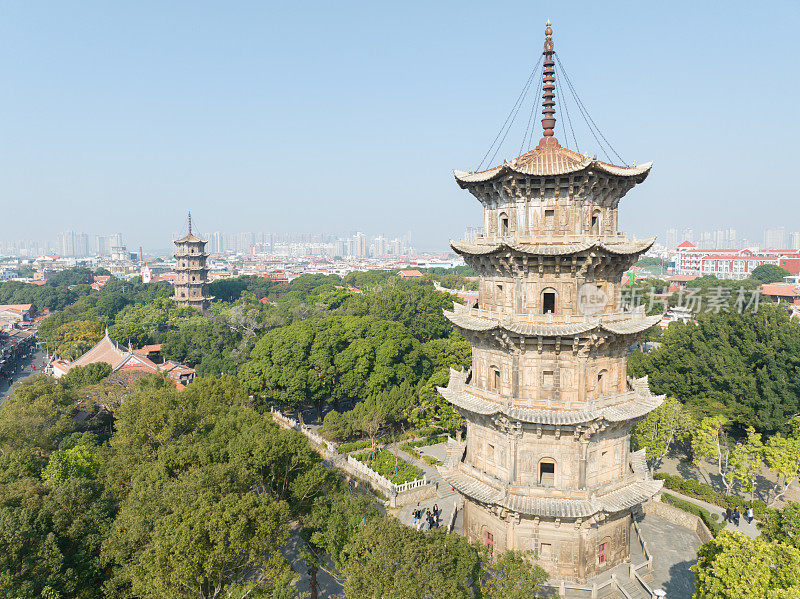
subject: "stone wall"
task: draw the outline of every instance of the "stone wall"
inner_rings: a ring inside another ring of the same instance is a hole
[[[712,540],[713,536],[700,517],[658,500],[654,499],[643,505],[643,511],[647,514],[654,514],[678,525],[689,529],[695,531],[702,543],[706,543]]]
[[[410,505],[436,496],[436,487],[431,484],[426,484],[398,493],[394,499],[394,503],[398,506]]]
[[[535,551],[538,556],[538,564],[546,570],[551,577],[582,581],[597,575],[623,562],[629,557],[630,535],[630,514],[621,513],[601,521],[578,523],[541,518],[523,517],[507,514],[503,517],[470,500],[466,500],[464,507],[464,533],[471,541],[492,546],[494,553],[510,549]],[[602,558],[600,544],[604,545]]]

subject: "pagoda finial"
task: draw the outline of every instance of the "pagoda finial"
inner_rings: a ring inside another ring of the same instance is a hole
[[[192,233],[192,226],[191,213],[192,212],[188,211],[188,234],[191,235]]]
[[[540,141],[540,145],[549,145],[558,143],[554,136],[554,130],[556,121],[555,116],[555,76],[553,56],[554,52],[554,47],[552,39],[552,29],[549,19],[546,24],[545,33],[545,38],[543,54],[544,58],[543,81],[543,90],[542,115],[543,137]]]

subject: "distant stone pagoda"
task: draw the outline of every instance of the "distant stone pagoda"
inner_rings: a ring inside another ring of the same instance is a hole
[[[451,442],[441,474],[464,498],[464,534],[497,552],[509,549],[536,551],[540,563],[554,579],[583,581],[629,559],[630,517],[660,490],[662,483],[651,479],[643,451],[630,452],[630,431],[636,422],[661,404],[663,398],[651,395],[647,380],[626,377],[627,348],[661,318],[623,307],[620,294],[621,276],[656,240],[630,240],[617,230],[619,200],[647,176],[653,163],[619,167],[562,147],[554,136],[555,90],[552,32],[549,22],[545,31],[543,82],[543,137],[534,150],[482,172],[453,172],[459,185],[474,195],[484,206],[484,232],[475,239],[450,244],[480,276],[478,302],[444,313],[472,344],[472,369],[467,372],[451,371],[449,386],[438,391],[467,419],[466,442]]]
[[[195,236],[192,232],[191,212],[188,216],[188,234],[174,242],[176,248],[174,256],[176,260],[173,301],[179,306],[189,306],[205,312],[213,298],[209,293],[208,286],[208,268],[206,263],[208,255],[205,251],[206,241]]]

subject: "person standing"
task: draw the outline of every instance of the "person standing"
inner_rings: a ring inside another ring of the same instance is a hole
[[[752,524],[753,519],[754,515],[752,507],[748,507],[747,511],[746,512],[746,519],[748,523],[748,524]]]
[[[740,513],[738,509],[738,507],[735,507],[733,511],[733,519],[734,523],[738,528],[739,524],[740,518]]]
[[[732,520],[732,509],[728,506],[725,511],[725,515],[724,515],[726,523],[727,522],[731,522]]]

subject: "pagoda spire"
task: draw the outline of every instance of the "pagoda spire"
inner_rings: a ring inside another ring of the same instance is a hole
[[[191,213],[192,212],[188,211],[188,235],[192,235],[192,226]]]
[[[543,52],[544,60],[543,77],[542,114],[543,138],[539,141],[540,145],[546,145],[559,144],[554,135],[554,130],[556,121],[555,116],[555,76],[553,56],[554,52],[554,47],[552,39],[552,29],[549,19],[546,24],[544,48]]]

